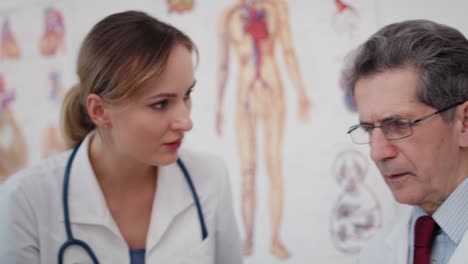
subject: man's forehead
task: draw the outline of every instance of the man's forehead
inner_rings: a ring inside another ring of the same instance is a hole
[[[388,104],[383,103],[375,107],[371,107],[367,108],[358,106],[358,114],[360,122],[371,123],[380,122],[387,119],[395,118],[416,119],[420,116],[425,114],[431,107],[423,103],[416,99],[406,101],[402,101],[397,104],[386,103]]]
[[[418,108],[426,106],[417,98],[417,93],[421,84],[419,74],[412,68],[399,68],[385,71],[361,78],[356,83],[354,95],[360,120],[367,121],[376,121],[395,116],[409,117],[413,113],[418,113]]]

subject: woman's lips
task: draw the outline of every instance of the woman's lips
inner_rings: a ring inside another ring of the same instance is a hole
[[[180,139],[178,140],[164,144],[164,146],[165,146],[171,149],[177,149],[181,146],[182,140],[183,139]]]

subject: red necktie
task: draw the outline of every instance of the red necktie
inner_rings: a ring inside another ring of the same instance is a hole
[[[414,259],[413,264],[430,264],[430,260],[432,243],[434,239],[438,229],[438,225],[431,216],[422,216],[417,219],[415,226],[415,232],[414,255]]]

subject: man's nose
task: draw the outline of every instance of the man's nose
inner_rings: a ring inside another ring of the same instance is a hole
[[[370,137],[370,154],[373,161],[377,163],[383,160],[393,158],[397,156],[398,152],[396,147],[392,141],[387,139],[384,134],[380,128],[376,128],[371,131]]]

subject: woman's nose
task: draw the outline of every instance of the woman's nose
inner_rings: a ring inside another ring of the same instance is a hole
[[[193,127],[193,123],[190,114],[191,112],[190,105],[184,104],[178,111],[172,123],[172,129],[177,130],[186,131],[190,131]]]

